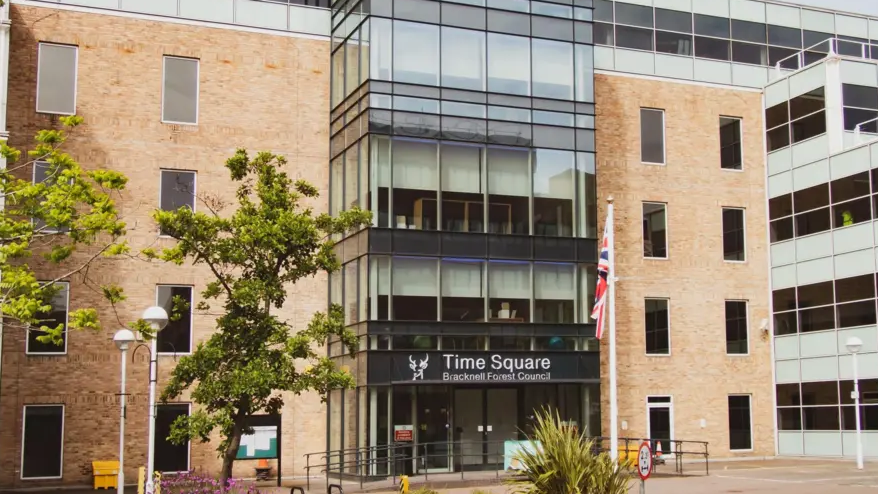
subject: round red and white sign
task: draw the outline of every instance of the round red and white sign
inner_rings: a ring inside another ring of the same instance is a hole
[[[638,473],[641,479],[644,480],[648,479],[651,473],[653,462],[652,453],[648,442],[643,442],[639,449],[637,464]]]

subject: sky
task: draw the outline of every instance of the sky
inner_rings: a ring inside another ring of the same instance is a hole
[[[839,11],[845,11],[878,16],[878,0],[785,0],[786,2],[798,4],[806,6],[814,6]]]

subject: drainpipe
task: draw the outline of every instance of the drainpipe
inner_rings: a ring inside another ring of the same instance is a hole
[[[9,134],[6,124],[8,84],[9,65],[10,37],[11,23],[9,17],[9,4],[11,0],[2,0],[3,5],[0,8],[0,141],[4,141],[8,140]],[[2,317],[0,317],[0,376],[2,376],[3,332],[3,328]],[[5,209],[5,200],[0,196],[0,209]],[[6,164],[5,159],[0,158],[0,167],[5,168]]]

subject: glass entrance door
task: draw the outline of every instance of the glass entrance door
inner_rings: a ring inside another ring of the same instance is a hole
[[[430,472],[446,472],[450,471],[452,451],[450,447],[451,433],[451,413],[450,409],[451,397],[447,386],[422,386],[417,388],[417,400],[416,404],[417,416],[417,455],[422,457],[418,462],[418,470]]]
[[[478,470],[497,468],[503,468],[504,440],[518,440],[518,388],[496,388],[468,387],[454,389],[454,430],[455,456],[454,465],[455,469]]]

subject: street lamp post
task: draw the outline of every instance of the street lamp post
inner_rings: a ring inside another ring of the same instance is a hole
[[[858,379],[858,372],[857,355],[862,347],[862,341],[856,337],[849,337],[846,342],[847,351],[852,355],[853,379],[853,383],[854,389],[852,393],[855,406],[856,447],[856,456],[857,468],[861,470],[864,468],[863,459],[863,451],[861,433],[860,402]]]
[[[156,397],[157,365],[157,345],[158,333],[167,326],[169,319],[168,315],[163,307],[154,306],[145,310],[142,316],[143,320],[148,323],[155,333],[152,339],[150,348],[149,385],[149,410],[148,433],[148,447],[145,494],[154,494],[154,461],[155,451],[154,447],[156,414]]]
[[[135,336],[133,332],[127,329],[120,329],[114,334],[113,341],[121,352],[121,363],[120,410],[119,463],[117,482],[118,494],[124,494],[124,433],[126,413],[126,372],[127,352],[130,344],[135,341]]]

